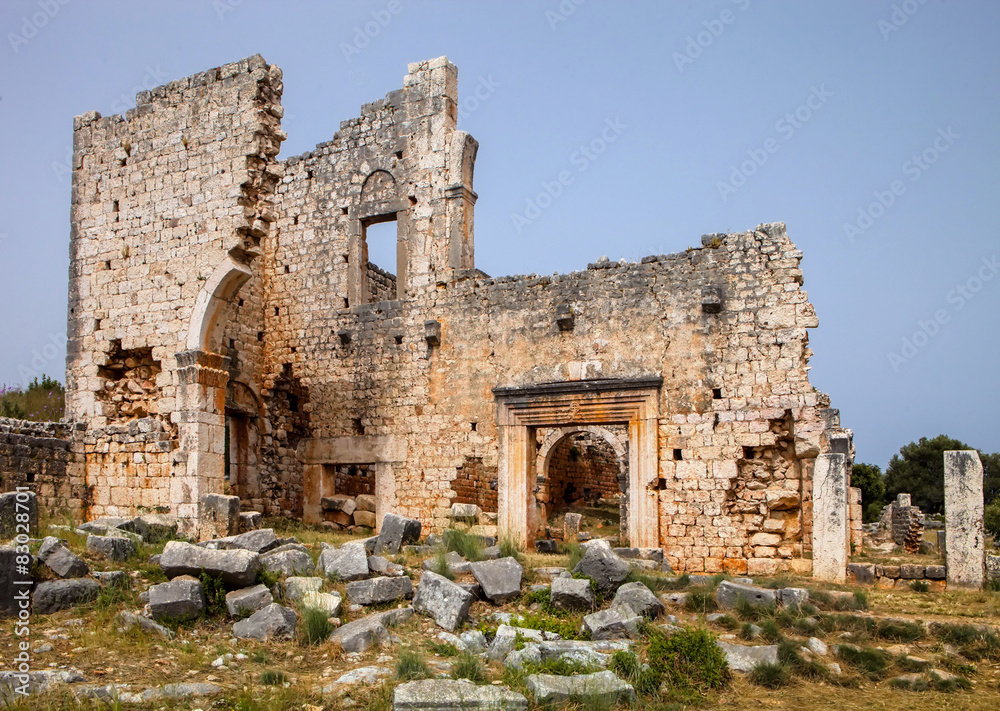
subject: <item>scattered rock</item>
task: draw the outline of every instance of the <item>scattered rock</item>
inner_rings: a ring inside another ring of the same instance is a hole
[[[255,586],[227,593],[225,599],[229,615],[233,617],[242,617],[262,609],[273,602],[273,596],[267,587],[261,583]]]
[[[615,651],[628,651],[633,644],[627,641],[613,640],[592,641],[560,640],[542,642],[530,642],[521,649],[510,651],[503,664],[512,668],[520,668],[526,662],[539,663],[551,660],[558,660],[593,667],[606,668]]]
[[[0,493],[0,537],[11,538],[18,534],[17,523],[26,523],[22,518],[19,522],[18,515],[27,513],[27,522],[29,534],[34,535],[38,530],[38,506],[36,494],[32,492],[14,492]]]
[[[808,649],[815,654],[823,656],[827,655],[829,651],[828,647],[821,639],[814,637],[810,637],[807,642]]]
[[[206,603],[201,582],[196,580],[179,579],[151,586],[149,590],[149,601],[150,613],[155,620],[165,620],[182,621],[195,619],[203,613],[206,607]]]
[[[359,511],[375,513],[376,509],[376,498],[372,495],[362,494],[355,497],[356,511]]]
[[[464,503],[456,503],[452,505],[449,513],[449,517],[456,521],[472,524],[478,523],[481,512],[479,505]]]
[[[728,664],[731,670],[741,672],[749,672],[759,663],[778,664],[778,645],[746,646],[728,643],[721,641],[716,641],[717,646],[725,653]]]
[[[545,674],[532,674],[527,677],[527,687],[539,704],[563,703],[569,701],[579,702],[588,708],[595,706],[602,708],[610,708],[620,703],[629,703],[635,700],[636,696],[632,686],[619,678],[614,672],[605,670],[597,673],[568,676],[560,676]]]
[[[352,670],[342,675],[335,680],[332,685],[323,688],[323,693],[328,694],[333,693],[338,686],[372,685],[383,679],[392,676],[392,670],[383,667],[373,666],[367,666]]]
[[[485,685],[481,687],[466,679],[453,680],[447,679],[427,679],[400,684],[393,692],[393,711],[457,711],[487,709],[511,711],[526,711],[528,703],[524,696],[501,686]]]
[[[435,573],[428,571],[423,573],[413,601],[413,608],[417,611],[432,616],[437,624],[448,631],[453,631],[467,618],[473,595],[446,578]]]
[[[557,577],[553,579],[550,588],[550,598],[555,608],[563,610],[594,609],[595,604],[595,596],[589,580]]]
[[[408,543],[414,543],[420,538],[421,530],[421,523],[417,520],[390,513],[384,516],[380,533],[378,537],[377,552],[381,552],[393,554],[399,553],[401,546]]]
[[[374,512],[356,510],[353,515],[353,520],[355,525],[374,529],[376,524],[376,516]]]
[[[84,576],[89,573],[89,566],[64,545],[57,537],[45,537],[37,554],[38,559],[58,576],[62,578],[75,578]]]
[[[380,613],[376,613],[341,626],[330,636],[330,640],[343,648],[345,652],[362,653],[376,644],[383,645],[390,643],[390,636],[387,628],[405,622],[413,613],[412,607]]]
[[[300,600],[306,592],[317,592],[322,588],[323,582],[323,578],[317,577],[289,577],[284,581],[283,590],[283,599],[287,602],[294,602]]]
[[[259,529],[261,527],[263,520],[263,514],[257,511],[239,512],[239,530],[242,532],[250,531]]]
[[[624,605],[630,608],[636,614],[653,620],[665,611],[664,605],[647,586],[640,582],[633,582],[620,586],[612,602],[616,605]]]
[[[800,606],[808,602],[809,598],[809,594],[808,590],[800,588],[783,588],[777,591],[777,597],[781,604],[786,607],[795,607]]]
[[[86,680],[77,670],[47,670],[22,673],[11,671],[0,671],[0,703],[13,705],[18,701],[22,701],[27,697],[16,691],[22,687],[29,698],[50,690],[54,687],[63,684],[77,683]]]
[[[586,615],[583,619],[584,628],[589,631],[593,640],[599,640],[633,638],[637,637],[639,633],[639,626],[642,618],[626,605],[613,605],[612,607]]]
[[[72,578],[74,579],[41,582],[36,586],[32,595],[32,611],[38,614],[50,614],[95,599],[100,589],[100,584],[95,580],[87,578]]]
[[[173,631],[161,625],[150,619],[143,616],[139,612],[123,611],[116,616],[116,624],[118,631],[123,632],[137,626],[147,632],[153,633],[158,635],[165,639],[171,639],[176,635]]]
[[[506,658],[514,648],[516,641],[519,637],[525,640],[532,640],[536,642],[542,642],[546,640],[545,632],[539,630],[515,627],[502,623],[498,628],[488,652],[488,658],[495,660],[501,660]],[[553,634],[553,639],[559,636]]]
[[[449,572],[453,575],[461,575],[470,572],[472,564],[455,551],[448,551],[443,555]],[[424,570],[436,571],[437,565],[437,556],[424,560],[421,567]]]
[[[367,605],[386,603],[404,598],[412,598],[414,594],[412,584],[409,578],[403,577],[381,577],[365,580],[361,580],[348,583],[346,587],[347,599],[356,604]]]
[[[540,539],[535,541],[535,546],[536,552],[543,554],[558,554],[558,541],[551,539]]]
[[[104,587],[116,585],[124,588],[129,587],[131,583],[131,579],[125,571],[117,570],[111,571],[93,571],[92,576]]]
[[[159,560],[164,573],[169,578],[185,575],[199,576],[202,570],[211,575],[221,578],[226,587],[230,589],[239,589],[255,585],[257,574],[261,570],[259,555],[245,549],[215,550],[207,549],[181,541],[168,541]]]
[[[198,545],[209,549],[226,550],[241,549],[251,551],[260,554],[266,553],[280,545],[273,529],[258,529],[235,535],[202,542]]]
[[[178,520],[174,515],[150,513],[141,515],[119,525],[119,529],[140,535],[145,542],[153,543],[176,537],[178,529]]]
[[[502,604],[520,595],[523,569],[519,563],[511,556],[493,561],[479,561],[470,564],[470,572],[482,588],[483,594],[494,604]]]
[[[350,542],[337,549],[329,548],[322,551],[315,570],[329,578],[346,582],[369,578],[368,557],[364,546],[358,542]]]
[[[301,596],[302,607],[313,607],[324,611],[331,617],[337,616],[340,610],[342,599],[339,593],[326,593],[315,591],[307,591]]]
[[[599,593],[610,596],[624,583],[630,571],[628,563],[614,553],[606,542],[597,540],[587,544],[584,556],[576,566],[573,572],[585,575],[595,580]]]
[[[368,565],[371,572],[384,576],[399,576],[404,574],[404,568],[401,566],[388,560],[381,556],[372,555],[368,557]]]
[[[294,637],[297,618],[296,612],[273,602],[246,619],[236,622],[233,626],[233,633],[235,637],[242,639],[256,639],[262,641],[272,638],[279,638],[290,639]]]
[[[215,695],[225,691],[222,687],[209,683],[175,683],[157,687],[147,688],[139,695],[129,695],[140,697],[138,699],[126,697],[125,693],[120,695],[121,701],[146,702],[164,699],[173,699],[199,697]]]
[[[723,581],[718,586],[714,597],[716,604],[722,609],[734,609],[740,599],[745,599],[752,607],[772,607],[777,605],[778,598],[776,591],[728,581]]]
[[[88,551],[106,559],[118,562],[125,561],[136,553],[137,549],[135,543],[128,538],[115,536],[103,536],[90,534],[87,539],[86,546]]]
[[[286,549],[269,552],[260,557],[260,562],[264,570],[286,576],[299,576],[306,575],[314,571],[316,566],[308,552],[295,549]]]

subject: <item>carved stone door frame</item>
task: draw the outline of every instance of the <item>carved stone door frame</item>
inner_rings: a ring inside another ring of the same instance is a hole
[[[497,404],[497,419],[499,440],[498,485],[498,524],[499,532],[525,547],[532,545],[537,525],[535,519],[535,427],[566,427],[579,425],[626,424],[629,432],[629,492],[628,519],[629,545],[636,547],[660,547],[657,483],[659,473],[658,456],[658,404],[662,377],[651,378],[586,380],[543,384],[534,386],[493,388]]]

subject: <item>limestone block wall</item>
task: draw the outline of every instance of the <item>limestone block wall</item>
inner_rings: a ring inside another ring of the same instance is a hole
[[[0,491],[12,491],[19,486],[26,486],[37,495],[40,505],[53,512],[67,511],[76,518],[87,509],[87,492],[83,467],[83,447],[77,436],[83,425],[63,422],[37,422],[0,418]]]

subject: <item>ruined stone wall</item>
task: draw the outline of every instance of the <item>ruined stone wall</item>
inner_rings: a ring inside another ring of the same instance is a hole
[[[37,495],[40,505],[54,513],[65,511],[77,518],[87,511],[87,494],[83,466],[83,448],[76,436],[83,426],[62,422],[37,422],[0,418],[0,491],[12,491],[19,486],[26,486]]]
[[[619,465],[614,449],[602,439],[590,433],[567,436],[552,451],[545,474],[547,481],[544,500],[540,491],[538,499],[542,503],[549,502],[551,512],[555,512],[576,501],[595,502],[601,498],[616,500],[620,494],[619,483]]]

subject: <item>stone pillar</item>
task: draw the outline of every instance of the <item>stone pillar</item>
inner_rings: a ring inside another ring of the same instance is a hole
[[[816,458],[813,476],[813,576],[822,580],[841,582],[846,581],[846,568],[849,546],[849,521],[847,469],[847,457],[843,454],[823,454]]]
[[[225,467],[225,403],[229,359],[223,356],[202,351],[185,351],[177,354],[178,378],[178,408],[172,415],[172,421],[178,425],[180,445],[173,458],[170,497],[171,506],[179,520],[179,530],[185,535],[198,536],[199,509],[201,498],[207,494],[223,494]]]
[[[983,469],[978,453],[974,450],[944,451],[946,556],[947,570],[947,585],[951,587],[982,588],[984,581],[984,567],[985,563]]]
[[[522,425],[503,425],[498,428],[501,452],[498,470],[498,527],[500,535],[508,537],[523,549],[528,550],[533,545],[534,533],[530,525],[528,514],[528,465],[530,441],[528,428]]]

